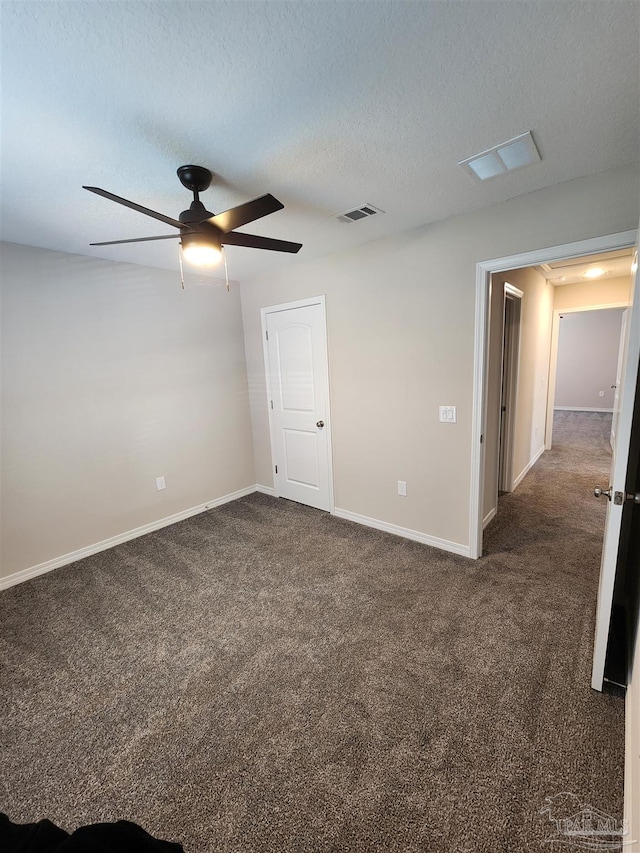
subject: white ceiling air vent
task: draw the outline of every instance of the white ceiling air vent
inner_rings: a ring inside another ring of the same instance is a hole
[[[541,159],[530,131],[516,137],[457,163],[476,180],[485,181],[506,173],[540,161]]]
[[[359,207],[340,214],[335,215],[335,217],[338,221],[346,223],[353,222],[375,215],[384,213],[384,211],[368,203],[366,203]]]

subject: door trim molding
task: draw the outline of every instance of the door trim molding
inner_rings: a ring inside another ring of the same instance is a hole
[[[491,274],[536,265],[544,262],[633,247],[639,232],[635,229],[627,231],[539,249],[509,256],[481,261],[476,264],[476,301],[474,339],[474,363],[470,497],[469,518],[469,543],[470,556],[477,559],[482,555],[482,503],[484,479],[485,445],[481,442],[486,430],[486,403],[488,308]]]
[[[515,447],[515,431],[520,371],[522,316],[522,299],[525,293],[510,283],[504,282],[502,306],[503,310],[501,381],[502,390],[500,401],[501,409],[505,402],[505,367],[508,371],[508,385],[507,392],[508,406],[505,410],[505,418],[499,420],[499,440],[497,466],[495,504],[496,514],[498,509],[498,500],[500,491],[513,492],[518,484],[513,473],[513,459]],[[507,330],[507,302],[517,305],[517,323],[510,317],[511,327]],[[511,332],[507,344],[506,339],[507,331]]]
[[[329,503],[329,514],[335,514],[333,457],[332,444],[332,430],[331,399],[328,363],[329,343],[326,315],[326,298],[324,294],[316,297],[312,297],[264,307],[260,309],[266,396],[265,403],[268,413],[272,478],[274,469],[273,454],[274,440],[272,411],[269,404],[271,399],[271,376],[269,362],[268,344],[266,336],[268,315],[293,309],[321,305],[325,328],[326,356],[323,367],[325,374],[327,393],[327,416],[328,420],[327,441]],[[260,490],[270,488],[269,494],[280,497],[277,490],[275,479],[273,479],[273,487],[262,486]]]
[[[524,292],[515,286],[507,282],[504,282],[504,294],[509,295],[521,300],[524,296]]]

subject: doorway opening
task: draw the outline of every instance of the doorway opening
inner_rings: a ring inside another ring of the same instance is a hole
[[[495,372],[491,383],[491,354],[496,348],[496,335],[491,345],[491,320],[494,315],[492,300],[500,274],[521,286],[519,275],[532,268],[544,269],[545,265],[552,270],[560,261],[568,266],[584,262],[579,259],[599,253],[622,253],[630,261],[638,232],[631,231],[477,264],[476,340],[471,511],[471,557],[481,557],[484,527],[491,518],[486,512],[486,484],[491,475],[498,481],[500,446],[497,440],[492,447],[490,395],[501,397],[495,393]],[[533,373],[534,380],[529,398],[542,422],[533,429],[534,418],[524,419],[529,433],[519,439],[530,459],[520,475],[516,474],[515,483],[524,476],[551,443],[551,431],[545,432],[545,422],[552,421],[556,377],[558,326],[561,309],[579,305],[563,306],[563,300],[570,290],[560,287],[566,293],[559,297],[553,297],[554,285],[566,282],[552,282],[553,273],[543,278],[542,294],[546,285],[552,284],[545,297],[522,304],[522,325],[526,326],[525,315],[532,305],[546,323],[545,335],[524,332],[520,362],[531,360],[524,351],[533,344],[533,358],[540,361]],[[610,617],[610,594],[615,576],[617,547],[620,527],[620,507],[607,506],[598,600],[592,686],[602,690],[607,631]],[[623,393],[620,423],[624,423],[625,438],[621,440],[611,468],[612,484],[624,476],[629,442],[626,398]],[[628,332],[624,352],[633,350],[634,356],[625,360],[625,383],[636,388],[638,334]],[[634,285],[629,262],[627,287],[623,304],[629,305],[633,300]],[[552,320],[557,318],[555,336],[552,347]],[[640,304],[637,283],[634,296]],[[614,495],[611,487],[602,494]],[[611,302],[597,307],[613,307]],[[521,375],[519,386],[525,384]]]
[[[575,310],[622,307],[629,305],[629,269],[636,232],[632,231],[488,261],[477,265],[476,323],[476,351],[474,393],[470,556],[481,557],[483,530],[498,513],[498,492],[515,490],[545,450],[551,449],[560,321],[560,315]],[[503,357],[504,345],[510,341],[505,321],[512,325],[519,308],[517,337],[520,343],[515,377],[510,377],[517,390],[510,387],[516,408],[509,437],[508,409],[503,413],[502,387],[505,379],[509,382],[509,360]],[[614,281],[607,277],[607,297],[602,297],[604,285],[595,288],[578,274],[588,259],[612,257],[605,265],[613,270]],[[506,302],[509,296],[518,298],[518,304]],[[508,433],[503,441],[501,423]],[[525,294],[524,301],[513,289]]]

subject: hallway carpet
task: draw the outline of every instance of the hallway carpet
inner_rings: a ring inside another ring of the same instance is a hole
[[[294,503],[254,494],[0,593],[1,732],[0,807],[15,822],[47,818],[69,830],[86,823],[123,819],[137,822],[153,835],[182,843],[186,851],[298,853],[548,851],[554,829],[544,799],[565,792],[620,819],[622,810],[624,700],[593,692],[589,687],[596,597],[605,507],[591,495],[596,481],[605,484],[609,460],[606,415],[559,414],[553,451],[545,453],[514,494],[502,497],[498,516],[486,531],[486,556],[476,562],[351,523]]]

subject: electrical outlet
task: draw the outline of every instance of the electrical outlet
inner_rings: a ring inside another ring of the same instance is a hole
[[[398,495],[402,496],[406,496],[407,494],[407,483],[404,481],[398,481]]]
[[[156,482],[157,490],[160,491],[166,489],[166,484],[165,477],[163,476],[159,476],[161,477],[156,478]]]
[[[601,397],[601,398],[605,396],[605,391],[601,390],[600,392],[599,390],[599,397]]]

